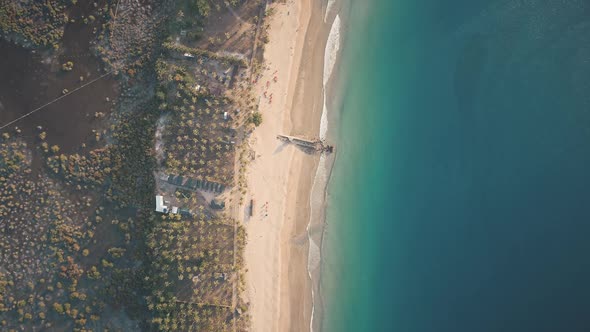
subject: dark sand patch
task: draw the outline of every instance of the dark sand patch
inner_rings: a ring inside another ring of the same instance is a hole
[[[32,51],[0,39],[0,53],[2,57],[0,64],[0,127],[21,116],[61,96],[64,89],[72,90],[103,75],[99,61],[90,50],[93,26],[77,22],[68,25],[65,30],[63,44],[58,56],[53,56],[47,51]],[[15,127],[19,127],[26,138],[32,142],[40,131],[36,129],[39,125],[47,134],[47,143],[59,145],[62,152],[72,152],[79,148],[82,143],[95,141],[92,130],[100,127],[102,123],[94,118],[95,113],[101,112],[108,116],[113,105],[112,101],[117,94],[117,85],[113,77],[108,76],[85,87],[2,130],[0,132],[13,132]],[[61,71],[61,64],[71,60],[74,64],[73,70],[66,72]],[[107,96],[112,102],[106,101]]]

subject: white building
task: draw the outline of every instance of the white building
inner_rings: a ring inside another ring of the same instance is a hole
[[[156,198],[156,206],[155,211],[163,213],[167,213],[168,212],[167,207],[168,206],[164,205],[164,201],[163,196],[159,195],[157,195]]]

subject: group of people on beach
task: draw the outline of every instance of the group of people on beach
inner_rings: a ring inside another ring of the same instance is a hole
[[[273,93],[268,94],[268,89],[270,88],[271,84],[271,80],[266,81],[265,90],[263,93],[263,97],[268,100],[268,104],[272,104],[273,97]],[[278,81],[278,70],[275,70],[272,75],[273,76],[272,81],[272,82],[277,83]],[[252,83],[257,83],[258,79],[257,77]],[[270,66],[265,69],[270,70]]]
[[[269,202],[267,202],[269,201],[265,202],[265,204],[263,204],[262,208],[262,212],[263,218],[267,217],[268,216],[268,212]]]

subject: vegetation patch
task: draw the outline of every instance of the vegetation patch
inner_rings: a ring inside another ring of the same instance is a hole
[[[0,3],[0,30],[10,34],[14,34],[21,38],[25,38],[25,44],[31,43],[35,46],[51,46],[58,48],[59,42],[63,36],[64,26],[68,22],[67,9],[73,4],[68,0],[61,0],[35,1],[31,0],[25,1],[20,1],[2,0]]]
[[[244,14],[260,12],[261,0],[114,1],[78,2],[73,0],[9,1],[0,0],[0,28],[4,37],[25,40],[27,46],[53,46],[56,50],[63,41],[64,28],[69,32],[75,22],[96,23],[79,36],[97,52],[80,54],[57,54],[49,52],[53,72],[65,71],[57,75],[58,85],[73,78],[92,89],[94,83],[78,72],[87,65],[83,57],[100,56],[118,82],[121,95],[105,97],[109,111],[93,111],[81,119],[98,120],[91,135],[86,135],[68,149],[63,142],[52,142],[53,134],[43,123],[26,133],[17,128],[3,132],[0,142],[0,320],[0,330],[145,331],[247,331],[249,322],[248,305],[240,296],[245,287],[243,253],[246,242],[245,229],[223,211],[225,203],[210,207],[213,199],[225,202],[224,190],[204,190],[194,187],[180,188],[168,182],[167,198],[182,207],[176,213],[162,214],[154,211],[154,197],[159,189],[155,174],[164,173],[220,185],[233,195],[236,183],[243,191],[245,150],[239,149],[247,133],[263,119],[252,115],[257,103],[250,90],[247,51],[253,49],[253,28],[258,19]],[[182,40],[191,34],[196,41],[225,36],[225,45],[213,48],[186,46],[171,40]],[[235,9],[247,23],[242,28],[232,15]],[[78,92],[69,85],[61,92],[73,91],[65,99]],[[162,153],[161,164],[155,157]]]
[[[157,95],[160,103],[159,109],[163,111],[170,111],[172,117],[164,132],[165,165],[169,173],[180,174],[190,177],[227,184],[231,184],[233,179],[234,157],[234,147],[232,143],[234,134],[228,114],[231,110],[231,105],[226,98],[206,98],[195,89],[196,84],[185,68],[175,65],[171,65],[161,61],[157,65],[160,84]]]

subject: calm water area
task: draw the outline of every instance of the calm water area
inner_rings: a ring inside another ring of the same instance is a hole
[[[349,30],[344,37],[341,69],[347,79],[339,82],[343,97],[339,112],[337,156],[329,189],[327,224],[322,265],[322,292],[326,305],[322,331],[390,331],[407,332],[590,331],[587,309],[590,304],[590,148],[590,4],[586,1],[449,0],[369,0],[352,2],[350,12],[369,11],[367,17],[346,16]]]

